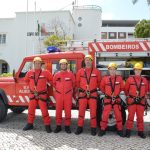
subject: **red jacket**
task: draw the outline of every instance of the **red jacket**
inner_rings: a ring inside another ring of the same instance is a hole
[[[146,78],[139,76],[133,75],[135,76],[130,76],[127,80],[125,86],[125,92],[128,97],[130,95],[134,97],[140,96],[138,97],[145,97],[148,91],[148,82]],[[141,86],[139,94],[138,96],[137,88],[138,89],[137,87],[138,85],[138,87]],[[137,84],[137,85],[136,87],[136,82]],[[135,77],[135,81],[134,79]],[[141,82],[141,85],[140,84]]]
[[[80,97],[84,97],[85,95],[85,93],[87,90],[90,91],[92,97],[97,97],[97,93],[96,92],[97,88],[99,88],[100,81],[101,79],[101,75],[100,71],[95,68],[82,68],[77,72],[76,77],[76,84],[77,88],[84,90],[82,91],[84,92],[80,92],[78,96]]]
[[[101,91],[106,95],[112,97],[112,95],[113,89],[114,87],[114,94],[113,96],[118,96],[122,90],[123,92],[124,90],[124,84],[121,76],[117,75],[115,76],[104,76],[102,80],[101,79],[100,87]],[[114,83],[115,81],[115,85]],[[113,88],[111,87],[113,86]]]
[[[61,93],[62,94],[64,93],[65,94],[70,91],[74,92],[73,91],[74,86],[75,88],[75,78],[74,74],[70,71],[64,71],[66,72],[60,71],[56,73],[53,78],[53,86],[57,92]]]
[[[77,88],[80,88],[86,91],[87,89],[87,83],[88,85],[87,80],[88,77],[88,80],[90,80],[89,85],[89,90],[91,91],[95,89],[99,88],[99,86],[101,78],[101,74],[99,70],[95,68],[91,69],[93,68],[82,68],[77,72],[76,77],[76,84]],[[87,73],[87,78],[86,76]],[[85,73],[86,71],[86,75]]]
[[[36,87],[36,91],[39,92],[47,91],[47,84],[53,85],[52,84],[52,75],[49,71],[45,70],[41,70],[40,68],[40,70],[36,70],[32,69],[33,70],[28,71],[24,79],[29,85],[29,87],[32,93],[32,91],[35,91],[35,86],[37,86]],[[34,94],[30,94],[30,97],[34,96],[32,95]],[[35,84],[35,80],[37,82],[37,85],[36,85]],[[35,75],[35,79],[34,78]]]

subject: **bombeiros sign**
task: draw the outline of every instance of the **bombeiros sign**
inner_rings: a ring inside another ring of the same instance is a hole
[[[134,50],[132,49],[136,50],[137,49],[138,50],[140,46],[138,45],[140,44],[109,44],[108,46],[108,44],[105,46],[107,50],[112,50],[116,49],[117,51],[117,49],[122,50],[120,49],[125,50]]]
[[[120,42],[116,41],[118,42],[91,42],[88,44],[89,50],[89,52],[131,52],[150,51],[150,42],[148,41],[130,41],[132,42],[128,41]]]

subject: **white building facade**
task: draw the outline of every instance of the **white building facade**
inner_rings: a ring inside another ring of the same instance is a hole
[[[110,31],[111,32],[117,32],[117,37],[119,32],[128,32],[133,34],[134,26],[126,27],[115,27],[103,26],[101,17],[102,11],[99,6],[83,6],[77,7],[75,6],[71,12],[66,10],[61,11],[27,12],[17,12],[15,18],[5,19],[0,19],[0,73],[10,72],[14,69],[18,69],[19,66],[23,58],[26,56],[32,55],[40,53],[46,53],[46,48],[43,43],[43,40],[50,35],[55,33],[59,33],[62,37],[67,36],[74,40],[86,41],[90,41],[96,39],[106,39],[102,35],[107,33],[107,38]],[[129,36],[125,36],[126,39]]]
[[[77,40],[87,40],[100,39],[101,35],[101,30],[102,22],[101,15],[102,11],[100,7],[98,6],[91,6],[93,7],[83,6],[81,7],[77,6],[79,7],[74,7],[72,15],[74,19],[75,23],[75,35],[74,39]]]
[[[103,20],[102,22],[101,35],[101,39],[103,40],[116,39],[120,40],[121,39],[129,39],[129,40],[134,38],[134,35],[133,34],[135,26],[138,22],[138,20]]]
[[[16,13],[16,18],[8,19],[0,19],[0,73],[8,72],[12,72],[13,69],[17,69],[20,64],[22,60],[25,56],[32,55],[45,52],[45,47],[43,43],[44,38],[54,33],[58,32],[60,33],[59,27],[63,29],[65,35],[69,36],[70,38],[74,40],[87,39],[87,37],[97,38],[97,36],[91,36],[91,35],[95,35],[96,35],[98,31],[100,35],[101,19],[101,7],[97,8],[92,6],[93,7],[83,7],[77,8],[77,7],[73,9],[72,13],[72,15],[70,11],[57,11],[27,12],[20,12]],[[84,28],[80,27],[76,21],[79,17],[83,17],[83,24]],[[93,24],[86,26],[90,20],[93,20],[93,15],[95,18],[96,22]],[[96,29],[94,30],[96,31],[92,30],[92,33],[91,32],[87,32],[89,27],[89,29]],[[95,23],[97,26],[95,28]],[[56,30],[57,27],[57,32]],[[81,29],[76,29],[79,28]]]

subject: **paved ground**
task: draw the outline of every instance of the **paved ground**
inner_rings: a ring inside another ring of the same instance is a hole
[[[145,140],[141,139],[136,135],[135,126],[134,124],[134,127],[132,135],[130,139],[118,137],[115,132],[107,132],[106,136],[102,137],[94,136],[94,137],[90,135],[89,122],[89,112],[86,113],[86,117],[85,124],[84,133],[78,136],[73,133],[71,134],[66,134],[63,130],[62,132],[57,134],[51,133],[47,134],[44,130],[44,128],[42,120],[40,111],[38,109],[37,114],[37,116],[35,122],[35,128],[37,129],[30,131],[22,131],[22,129],[26,123],[27,111],[19,115],[9,112],[7,118],[4,122],[0,124],[0,150],[101,150],[99,149],[110,150],[150,150],[150,137],[148,131],[150,128],[149,123],[150,125],[150,112],[148,112],[148,114],[145,118],[145,125],[147,137]],[[77,111],[73,111],[72,114],[73,118],[72,123],[72,131],[74,132],[76,128],[77,118]],[[54,131],[55,125],[54,111],[49,111],[52,117],[52,128]]]

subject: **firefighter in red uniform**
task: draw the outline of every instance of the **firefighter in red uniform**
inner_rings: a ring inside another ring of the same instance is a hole
[[[144,123],[143,118],[144,114],[145,106],[146,105],[145,100],[148,90],[148,84],[147,80],[143,77],[141,77],[142,68],[143,68],[142,64],[138,63],[137,62],[134,66],[134,71],[135,75],[129,77],[126,82],[125,87],[125,92],[127,97],[128,97],[127,101],[128,109],[128,118],[126,124],[126,137],[129,138],[131,134],[131,131],[133,124],[135,112],[136,114],[137,120],[138,136],[140,136],[142,138],[146,138],[145,134],[144,133]]]
[[[67,70],[68,64],[67,60],[66,59],[62,59],[59,61],[60,67],[60,71],[55,74],[53,80],[53,84],[55,93],[54,94],[56,101],[56,124],[57,126],[55,130],[54,129],[54,133],[57,133],[61,131],[62,117],[62,112],[64,108],[65,115],[65,119],[64,123],[65,125],[65,129],[66,133],[71,133],[70,124],[71,126],[71,114],[72,102],[73,92],[75,85],[75,78],[74,74],[70,71]]]
[[[97,100],[97,89],[99,86],[101,78],[101,74],[100,74],[99,70],[98,70],[92,66],[93,59],[91,55],[86,55],[84,59],[85,64],[85,68],[81,68],[77,73],[76,78],[76,84],[78,91],[77,93],[79,102],[79,108],[78,123],[78,127],[75,133],[77,135],[82,133],[83,131],[84,120],[86,108],[87,108],[87,105],[89,105],[90,113],[90,119],[91,135],[95,136],[96,134],[96,118]]]
[[[28,123],[26,125],[23,129],[25,132],[25,130],[29,130],[33,129],[33,124],[35,116],[35,112],[37,105],[40,107],[42,114],[43,119],[45,126],[45,128],[48,133],[52,132],[50,124],[50,119],[47,107],[47,85],[50,84],[48,85],[52,84],[52,77],[51,73],[45,70],[42,70],[41,65],[42,65],[42,61],[40,57],[35,57],[33,61],[34,65],[34,69],[28,71],[25,77],[25,81],[29,84],[30,91],[30,95],[29,96],[30,100],[28,110],[28,120],[27,118]]]
[[[103,105],[102,120],[100,122],[100,130],[98,136],[102,136],[105,135],[108,121],[109,116],[111,111],[112,111],[113,109],[116,120],[117,132],[117,134],[122,137],[123,137],[123,127],[122,122],[121,105],[121,100],[119,96],[120,92],[122,92],[124,89],[124,84],[121,76],[117,75],[116,76],[117,65],[114,63],[110,63],[108,66],[108,70],[110,75],[106,76],[105,75],[101,81],[100,88],[102,92],[105,95],[103,103],[104,107]]]

